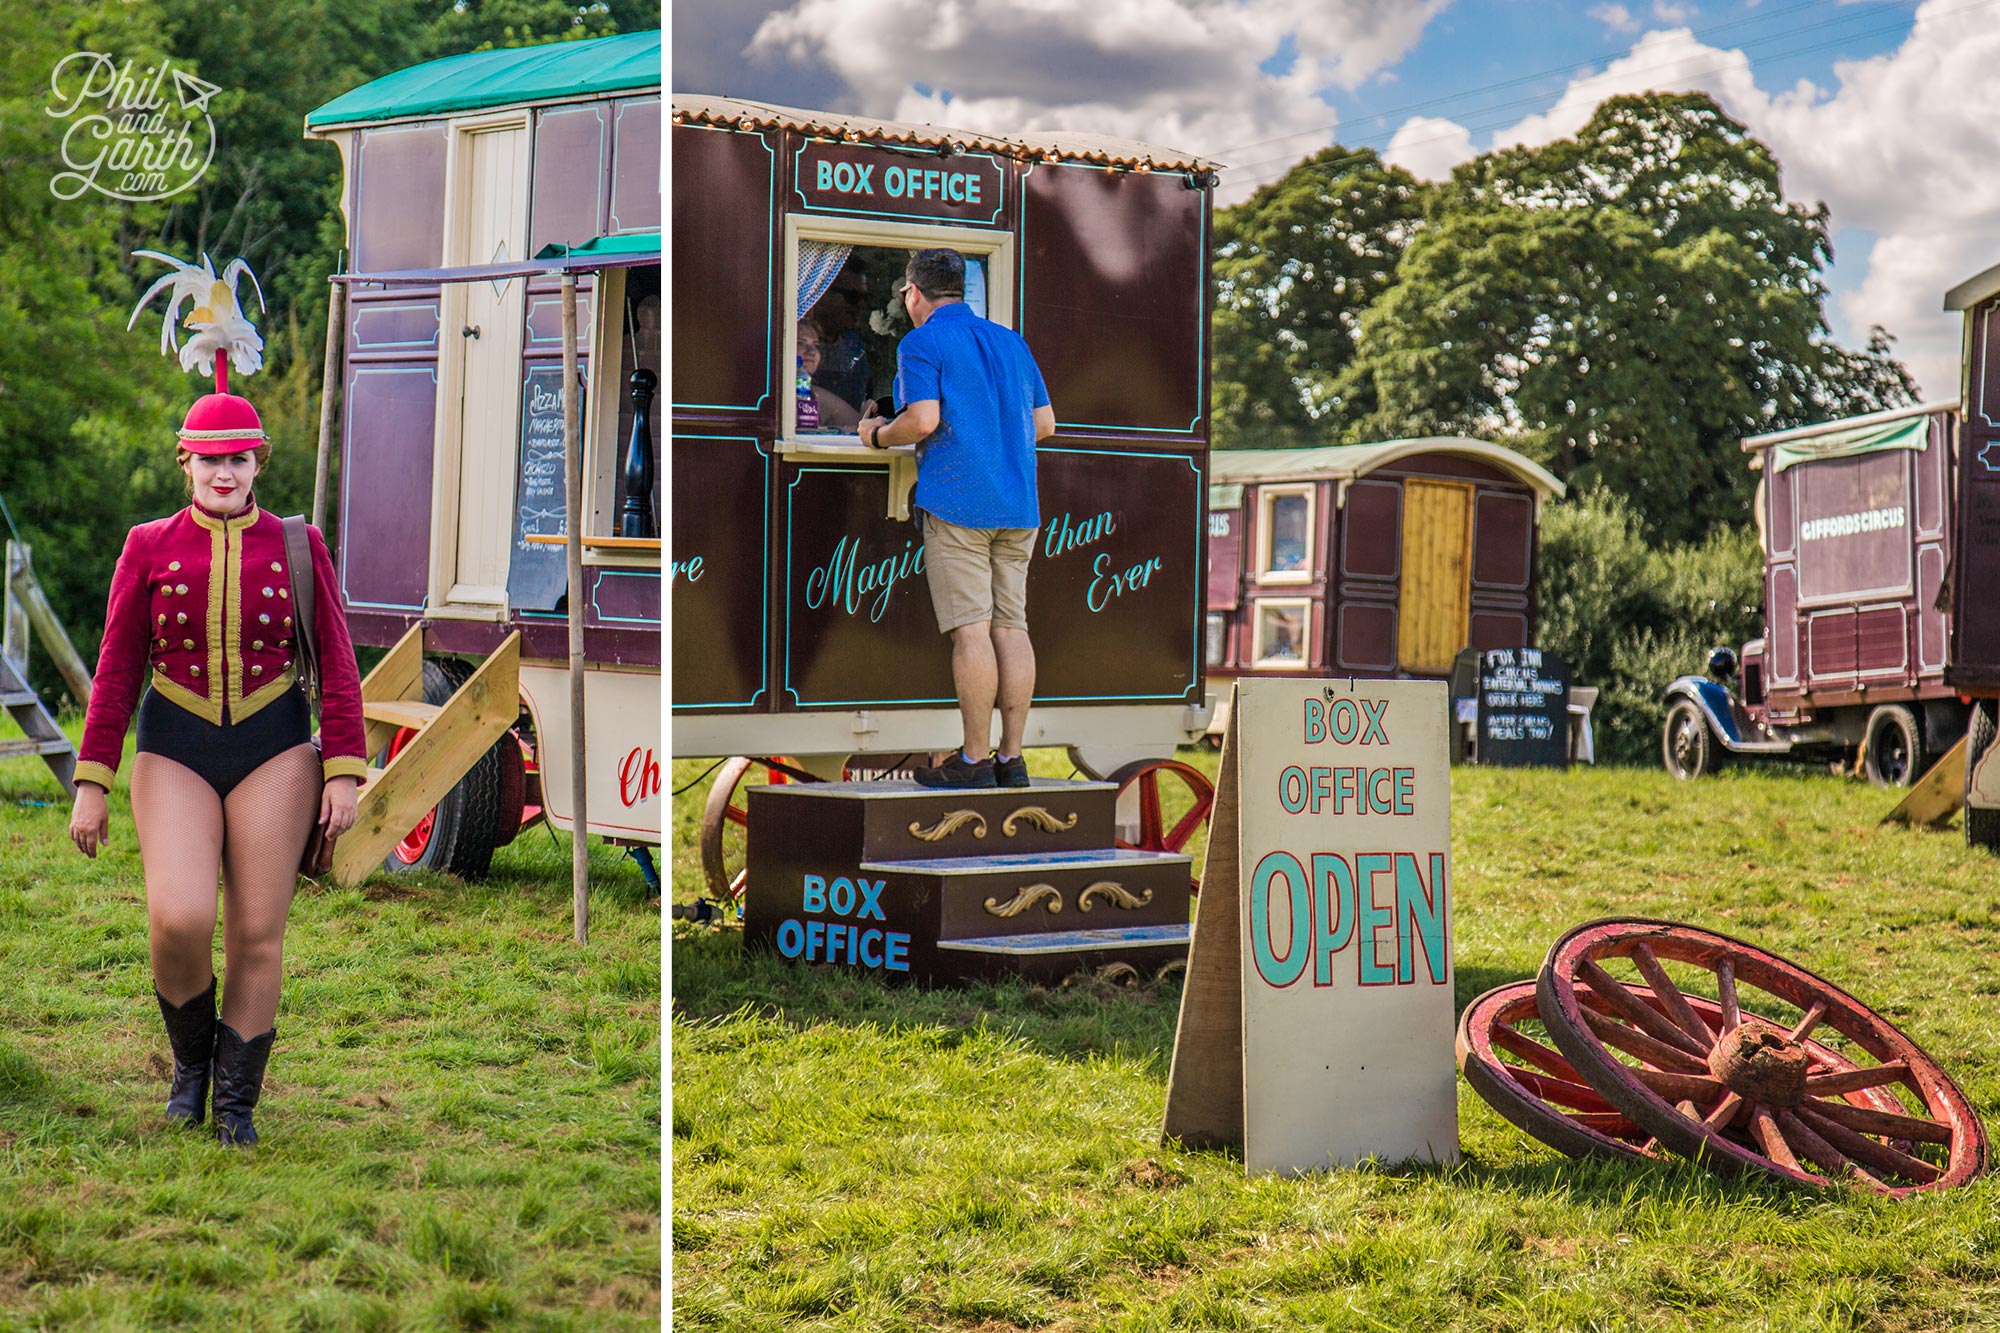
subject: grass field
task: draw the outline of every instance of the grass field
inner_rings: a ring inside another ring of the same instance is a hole
[[[995,987],[923,993],[742,955],[737,931],[676,923],[672,944],[672,1299],[676,1328],[730,1330],[1604,1329],[1932,1330],[2000,1327],[2000,1183],[1899,1202],[1720,1179],[1687,1165],[1634,1167],[1577,1164],[1519,1133],[1458,1082],[1462,1164],[1450,1169],[1361,1168],[1303,1180],[1245,1179],[1239,1159],[1158,1142],[1179,988]],[[1656,770],[1458,771],[1453,774],[1456,1001],[1534,972],[1557,933],[1589,917],[1632,913],[1687,921],[1746,938],[1822,973],[1898,1023],[1954,1075],[1986,1117],[2000,1102],[2000,861],[1965,848],[1961,835],[1878,827],[1892,800],[1867,786],[1817,774],[1742,771],[1683,787]],[[691,838],[704,786],[676,801],[672,897],[700,891]],[[1053,754],[1033,756],[1038,774],[1066,776],[1069,767]],[[679,764],[674,786],[694,780],[703,765]]]
[[[87,862],[69,845],[63,792],[37,760],[0,762],[0,1333],[63,1330],[640,1330],[659,1326],[660,915],[635,866],[611,848],[593,849],[593,940],[584,948],[571,941],[569,845],[536,828],[499,854],[490,883],[376,880],[357,890],[304,888],[292,909],[277,1045],[256,1119],[264,1142],[245,1152],[167,1125],[160,1116],[170,1056],[151,989],[141,873],[123,788],[112,797],[113,841],[107,855]]]

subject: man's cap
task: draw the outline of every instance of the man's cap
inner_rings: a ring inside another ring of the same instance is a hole
[[[268,441],[258,414],[249,400],[233,394],[211,393],[200,398],[191,406],[178,433],[179,443],[191,453],[206,456],[223,456],[252,449]]]

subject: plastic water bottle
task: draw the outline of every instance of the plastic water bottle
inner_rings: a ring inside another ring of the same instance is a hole
[[[805,370],[801,358],[797,367],[795,385],[797,402],[796,409],[797,427],[800,431],[817,430],[820,425],[819,412],[810,376]]]

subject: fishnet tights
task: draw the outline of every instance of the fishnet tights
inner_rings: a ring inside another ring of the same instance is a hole
[[[180,1005],[205,989],[213,973],[212,946],[217,914],[217,878],[221,875],[224,952],[223,1021],[247,1038],[274,1027],[281,979],[283,932],[305,841],[318,814],[322,780],[318,751],[302,744],[272,757],[236,786],[225,801],[196,773],[175,761],[143,751],[135,756],[131,781],[134,820],[145,872],[151,958],[156,986],[169,1001]]]

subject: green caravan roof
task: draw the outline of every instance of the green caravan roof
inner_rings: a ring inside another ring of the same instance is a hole
[[[375,123],[659,87],[662,82],[661,32],[654,30],[596,39],[470,53],[432,61],[395,72],[354,89],[310,112],[305,119],[308,132],[340,125]]]
[[[1927,447],[1931,417],[1958,411],[1957,400],[1941,400],[1821,424],[1744,438],[1741,448],[1755,455],[1749,464],[1754,471],[1765,466],[1767,454],[1773,475],[1805,462],[1851,457],[1890,450],[1921,451]]]

